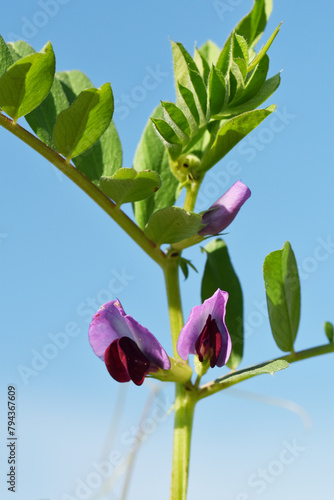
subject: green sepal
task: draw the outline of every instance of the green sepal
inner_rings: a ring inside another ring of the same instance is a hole
[[[131,168],[120,168],[110,177],[101,176],[99,185],[102,191],[109,197],[119,206],[125,203],[138,201],[149,197],[155,193],[161,186],[161,180],[158,174],[153,171],[144,171],[138,172]]]
[[[159,246],[164,243],[176,243],[192,236],[198,232],[201,226],[201,215],[189,212],[186,212],[183,208],[172,206],[174,207],[167,207],[157,211],[151,217],[145,227],[144,231],[147,237],[153,241]]]
[[[294,344],[298,329],[300,317],[300,284],[296,260],[293,251],[289,242],[285,242],[282,250],[275,251],[266,256],[263,267],[263,275],[264,279],[269,317],[272,333],[276,343],[281,350],[285,352],[289,352],[294,350]]]
[[[18,118],[28,114],[40,104],[46,97],[50,91],[54,79],[55,67],[55,57],[51,43],[49,42],[37,53],[31,54],[20,59],[10,66],[0,79],[0,107],[16,122]]]
[[[98,89],[94,88],[83,90],[75,100],[71,106],[58,115],[54,129],[54,142],[57,149],[69,162],[72,157],[80,155],[88,149],[99,139],[109,126],[112,118],[114,107],[113,96],[110,84],[106,83]]]
[[[226,308],[226,325],[231,337],[232,343],[232,353],[226,365],[232,369],[236,369],[242,360],[243,354],[244,337],[243,306],[243,298],[242,289],[237,275],[233,267],[226,244],[222,239],[215,239],[206,245],[202,250],[206,255],[206,262],[201,287],[201,298],[202,302],[212,296],[218,288],[229,293],[229,297]]]

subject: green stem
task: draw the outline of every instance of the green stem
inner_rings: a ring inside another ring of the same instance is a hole
[[[173,458],[171,488],[170,500],[186,500],[187,491],[192,425],[197,392],[191,390],[193,386],[189,384],[189,387],[184,384],[176,383],[175,404],[174,438],[173,447]],[[179,269],[178,259],[179,255],[170,251],[165,262],[164,271],[168,303],[170,323],[174,356],[180,360],[176,347],[178,337],[183,325],[183,319],[179,280]]]
[[[190,448],[194,410],[196,402],[195,392],[187,390],[184,385],[176,384],[175,413],[174,432],[173,455],[172,478],[170,500],[186,500],[187,495],[188,477],[189,470]]]
[[[194,210],[196,200],[197,196],[202,180],[202,178],[198,179],[198,180],[190,182],[186,187],[186,195],[184,204],[183,209],[189,212],[190,212]]]
[[[254,376],[252,373],[255,368],[277,361],[286,361],[291,364],[292,363],[328,353],[334,352],[334,343],[327,344],[304,350],[298,352],[294,352],[259,364],[252,367],[252,371],[247,368],[235,371],[231,374],[226,375],[216,380],[199,387],[198,399],[203,399],[220,391],[244,381]]]
[[[157,245],[146,237],[143,231],[110,199],[94,184],[82,173],[72,165],[66,162],[64,158],[28,131],[8,118],[0,112],[0,125],[27,144],[54,165],[77,185],[101,207],[156,263],[163,267],[166,256]]]

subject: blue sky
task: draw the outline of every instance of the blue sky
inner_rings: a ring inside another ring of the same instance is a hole
[[[17,500],[81,500],[87,487],[96,494],[99,477],[92,475],[103,461],[101,454],[120,389],[91,350],[87,338],[88,323],[95,306],[118,296],[125,310],[152,331],[170,352],[169,327],[162,275],[159,270],[95,204],[37,154],[2,129],[0,133],[1,163],[0,283],[3,341],[0,358],[0,436],[6,431],[6,391],[9,384],[17,386],[18,478]],[[267,104],[277,103],[278,109],[208,174],[199,197],[198,210],[204,210],[239,178],[251,188],[252,196],[238,216],[225,238],[245,296],[246,347],[242,367],[279,356],[263,307],[265,298],[261,266],[266,255],[290,240],[299,265],[302,290],[302,314],[296,350],[326,343],[322,325],[325,320],[334,321],[332,284],[334,267],[332,136],[332,34],[333,4],[310,1],[299,6],[287,0],[277,1],[264,36],[265,40],[283,19],[281,31],[270,49],[270,76],[282,70],[282,84]],[[331,355],[295,364],[281,374],[256,378],[199,404],[195,416],[189,496],[194,500],[207,496],[214,500],[294,499],[329,498],[333,490],[332,467],[334,457],[332,367]],[[59,0],[19,1],[8,3],[0,19],[0,32],[6,41],[23,37],[38,50],[51,39],[57,58],[57,70],[79,69],[85,72],[97,87],[109,80],[116,100],[114,119],[123,144],[124,166],[130,167],[143,127],[159,100],[175,100],[170,39],[182,42],[190,52],[210,38],[221,47],[234,25],[251,9],[252,0],[141,2],[118,2]],[[173,401],[172,387],[163,388],[155,415],[145,423],[150,438],[142,446],[130,487],[129,499],[168,498],[171,455],[172,416],[162,420],[161,415]],[[140,388],[127,386],[124,412],[120,422],[120,434],[107,453],[109,463],[130,451],[132,437],[152,385],[146,384]],[[185,317],[200,300],[200,277],[205,259],[197,247],[185,253],[201,272],[192,273],[182,289]],[[6,489],[7,450],[0,444],[1,498],[12,498]],[[145,86],[149,74],[157,85]],[[21,375],[34,365],[36,374]],[[119,498],[120,482],[111,498]]]

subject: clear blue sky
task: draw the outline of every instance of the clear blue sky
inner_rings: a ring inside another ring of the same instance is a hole
[[[0,496],[6,500],[13,497],[6,491],[7,453],[3,440],[6,429],[6,391],[9,384],[17,386],[18,462],[18,500],[74,500],[77,485],[91,481],[91,490],[97,491],[93,474],[100,459],[119,387],[107,374],[104,366],[93,354],[87,340],[88,323],[95,306],[118,296],[125,310],[152,331],[170,352],[169,328],[162,276],[157,268],[85,194],[5,130],[0,130],[1,168],[0,274],[2,341],[0,360]],[[276,1],[264,39],[284,20],[281,30],[269,52],[271,76],[283,69],[281,87],[268,101],[279,109],[211,171],[199,199],[198,211],[207,207],[239,178],[251,188],[252,196],[229,229],[226,240],[244,292],[247,341],[242,367],[281,355],[270,334],[269,323],[263,311],[265,296],[261,268],[265,256],[290,240],[300,267],[302,290],[302,315],[296,350],[326,343],[322,325],[325,320],[334,321],[333,273],[334,267],[332,117],[333,3]],[[330,498],[333,490],[333,356],[327,356],[293,365],[284,372],[257,378],[199,404],[195,418],[189,499],[233,500]],[[190,52],[210,38],[221,47],[234,25],[251,9],[252,0],[141,2],[119,2],[59,0],[19,1],[7,2],[0,19],[0,32],[6,41],[23,37],[38,50],[51,39],[57,58],[57,70],[79,69],[85,72],[97,87],[109,80],[117,103],[114,118],[123,144],[124,165],[129,168],[143,128],[158,100],[175,100],[169,39],[182,42]],[[172,416],[167,417],[143,445],[131,484],[129,499],[168,499],[171,453]],[[150,391],[148,384],[138,388],[129,385],[120,426],[121,435],[111,448],[123,456],[129,451],[129,442]],[[205,258],[196,248],[184,255],[192,260],[201,273],[192,273],[183,286],[185,317],[199,301],[200,277]],[[37,373],[23,380],[22,365],[31,368],[34,356],[48,351],[50,359],[40,363]],[[168,386],[161,395],[161,408],[167,408],[174,395]],[[64,348],[47,347],[61,331]],[[228,164],[233,160],[240,166],[237,176],[229,174]],[[147,74],[155,74],[156,84],[147,89]],[[159,418],[150,421],[153,430]]]

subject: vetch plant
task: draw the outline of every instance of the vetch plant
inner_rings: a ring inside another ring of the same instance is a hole
[[[96,310],[89,327],[89,341],[94,352],[106,364],[106,374],[121,383],[132,382],[139,387],[147,377],[175,384],[175,400],[173,408],[175,416],[171,493],[171,500],[186,500],[194,410],[199,401],[233,385],[261,374],[271,374],[286,368],[291,363],[334,351],[332,323],[325,322],[326,344],[298,352],[294,348],[300,317],[300,284],[296,260],[290,243],[286,242],[281,250],[274,251],[265,258],[263,270],[270,326],[276,343],[283,353],[279,358],[238,370],[244,351],[242,288],[229,256],[226,242],[219,236],[233,221],[251,194],[251,189],[239,179],[209,207],[199,213],[195,212],[196,200],[206,174],[264,120],[275,112],[275,104],[260,108],[280,85],[280,74],[268,77],[269,67],[268,51],[279,31],[279,25],[260,50],[256,49],[272,9],[272,0],[255,0],[253,8],[237,25],[222,48],[210,41],[195,50],[193,57],[180,42],[172,42],[176,95],[176,102],[163,101],[153,112],[139,142],[131,168],[123,167],[121,143],[113,121],[114,97],[110,83],[94,88],[88,77],[79,71],[55,72],[55,56],[50,41],[38,53],[23,40],[6,44],[0,36],[0,125],[23,141],[55,166],[98,204],[161,269],[165,280],[173,353],[168,353],[158,340],[159,332],[152,333],[124,310],[116,296]],[[194,266],[187,256],[186,249],[202,243],[206,259],[201,288],[201,304],[194,305],[186,323],[183,317],[179,276],[181,269],[186,279]],[[225,366],[231,369],[229,373],[210,381],[210,368]],[[130,218],[121,208],[126,203],[132,203],[134,218]],[[17,122],[24,117],[34,133],[30,132]],[[185,194],[182,208],[178,203],[181,192]],[[204,374],[209,380],[202,383]]]

